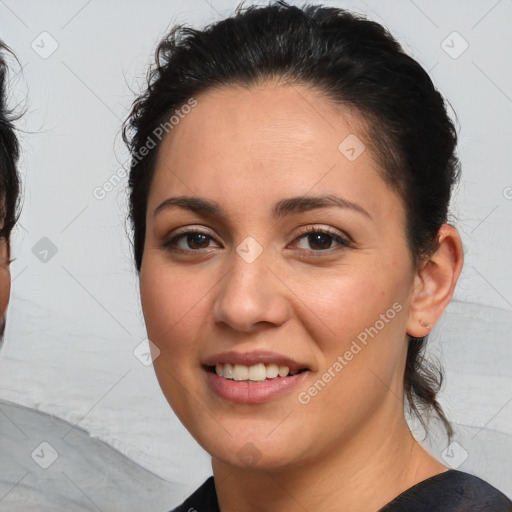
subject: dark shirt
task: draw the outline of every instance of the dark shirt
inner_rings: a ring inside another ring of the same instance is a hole
[[[402,493],[378,511],[380,512],[512,512],[512,502],[502,493],[478,477],[454,470],[450,470],[425,480],[415,485]],[[211,477],[182,504],[171,512],[220,512],[219,510],[213,476]]]

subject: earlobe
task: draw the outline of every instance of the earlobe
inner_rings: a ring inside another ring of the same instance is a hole
[[[463,265],[463,250],[461,238],[456,229],[445,223],[438,232],[438,248],[423,265],[417,274],[414,283],[409,318],[407,324],[407,334],[414,337],[423,337],[429,334],[432,328],[441,316],[451,299]]]

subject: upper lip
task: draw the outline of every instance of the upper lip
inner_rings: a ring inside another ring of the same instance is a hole
[[[293,360],[286,356],[274,352],[266,351],[254,351],[248,352],[229,351],[217,354],[216,354],[209,357],[204,360],[203,364],[210,367],[219,364],[238,364],[248,366],[252,366],[260,363],[267,364],[276,364],[280,366],[287,366],[290,371],[294,371],[303,369],[307,369],[307,365]]]

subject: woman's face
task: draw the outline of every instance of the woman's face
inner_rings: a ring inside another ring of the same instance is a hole
[[[405,235],[405,216],[402,202],[383,180],[357,118],[305,86],[269,85],[250,89],[229,86],[197,96],[197,104],[163,140],[148,200],[146,240],[140,278],[142,302],[149,338],[155,345],[155,370],[165,396],[184,425],[210,454],[232,466],[256,465],[268,468],[304,463],[349,447],[369,445],[403,419],[403,376],[406,353],[406,328],[415,274]]]

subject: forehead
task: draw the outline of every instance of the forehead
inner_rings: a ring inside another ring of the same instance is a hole
[[[277,200],[283,196],[301,195],[311,191],[330,194],[334,189],[343,193],[347,191],[355,198],[362,198],[369,208],[378,207],[384,194],[395,196],[381,177],[379,165],[369,149],[363,121],[355,112],[342,108],[315,90],[305,86],[281,84],[252,87],[229,86],[209,91],[197,97],[197,104],[163,140],[160,149],[150,199],[158,200],[168,193],[207,196],[226,200],[234,196],[254,202],[251,191],[261,197]],[[355,149],[352,153],[346,153],[346,149]]]
[[[210,90],[196,98],[197,106],[181,120],[179,125],[164,142],[163,147],[174,148],[174,157],[180,159],[182,155],[179,150],[185,142],[200,145],[200,153],[186,155],[187,161],[196,156],[205,158],[213,155],[217,159],[230,155],[235,152],[241,156],[256,153],[261,157],[263,148],[270,159],[275,156],[280,158],[285,157],[290,150],[299,150],[299,155],[319,156],[318,150],[323,149],[337,150],[339,142],[352,133],[358,133],[362,136],[362,127],[361,118],[347,109],[342,109],[315,90],[302,85],[272,85],[268,84],[249,88],[240,86],[226,86],[219,89]],[[200,144],[205,139],[209,144]],[[294,153],[287,156],[299,156]]]

